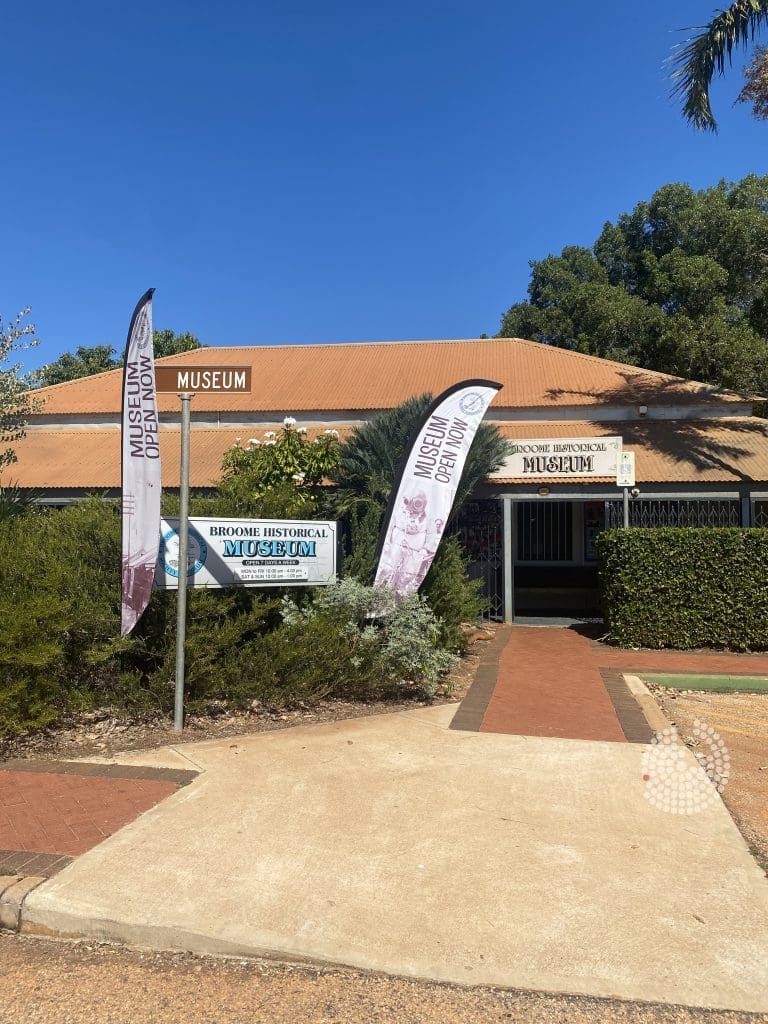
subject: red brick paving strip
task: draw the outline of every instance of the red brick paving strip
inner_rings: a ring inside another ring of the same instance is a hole
[[[179,788],[174,782],[137,779],[86,777],[72,774],[56,774],[54,764],[49,772],[0,770],[0,850],[75,856],[93,847]]]
[[[594,641],[574,629],[515,626],[500,656],[497,681],[479,728],[485,732],[622,742],[626,739],[604,681],[605,669],[629,673],[656,672],[740,675],[768,675],[768,654],[739,654],[699,651],[640,651],[612,648]]]
[[[625,737],[603,681],[589,640],[570,629],[525,627],[512,628],[511,636],[501,655],[497,684],[482,721],[480,731],[524,735],[626,742]]]

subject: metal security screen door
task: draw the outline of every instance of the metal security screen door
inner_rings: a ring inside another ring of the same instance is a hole
[[[487,603],[482,616],[489,621],[502,619],[504,614],[503,591],[503,537],[501,501],[488,499],[469,502],[450,532],[456,534],[470,560],[469,573],[470,578],[482,580],[481,594]]]
[[[517,504],[517,562],[571,562],[573,558],[573,516],[572,503],[568,501],[522,501]]]

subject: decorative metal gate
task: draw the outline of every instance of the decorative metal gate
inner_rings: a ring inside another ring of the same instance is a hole
[[[738,499],[662,499],[641,498],[629,500],[629,525],[633,527],[724,527],[740,525],[740,504]],[[606,500],[606,527],[611,528],[623,526],[623,499]]]
[[[573,521],[572,502],[551,500],[546,502],[536,501],[521,501],[517,503],[517,562],[570,562],[573,558]]]
[[[470,560],[469,577],[482,580],[481,592],[487,603],[482,617],[487,621],[503,619],[503,517],[502,504],[499,500],[485,499],[470,502],[465,506],[450,532],[456,534]]]

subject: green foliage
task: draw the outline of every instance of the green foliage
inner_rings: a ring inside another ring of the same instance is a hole
[[[43,725],[54,720],[68,706],[68,689],[83,685],[95,694],[102,690],[111,671],[103,672],[104,649],[118,632],[118,580],[120,519],[115,509],[95,500],[61,510],[5,520],[0,526],[0,734]]]
[[[764,46],[756,46],[751,62],[744,69],[745,84],[737,98],[738,102],[751,103],[753,116],[759,120],[768,120],[768,49]]]
[[[673,57],[672,96],[683,102],[683,114],[687,121],[698,129],[716,131],[717,127],[711,107],[709,93],[714,74],[723,75],[731,62],[734,49],[748,45],[758,31],[768,26],[768,0],[735,0],[727,9],[718,11],[714,18],[681,47]],[[756,82],[760,103],[768,103],[768,86],[758,78]],[[749,101],[756,97],[742,93],[738,99]],[[759,112],[759,102],[755,107]]]
[[[469,561],[456,535],[450,535],[441,541],[433,562],[420,590],[439,621],[439,646],[462,654],[465,649],[465,638],[459,627],[461,623],[473,622],[480,616],[485,606],[485,600],[480,596],[481,580],[470,580],[467,574]]]
[[[499,336],[526,338],[744,392],[765,393],[768,388],[768,264],[763,256],[768,249],[768,177],[749,176],[735,184],[722,183],[697,193],[685,184],[668,184],[614,223],[607,223],[592,249],[568,246],[559,255],[533,262],[528,301],[511,306],[503,319]]]
[[[623,646],[661,648],[722,647],[742,651],[768,649],[768,530],[729,528],[681,528],[635,529],[605,531],[597,540],[602,607],[611,640]]]
[[[36,404],[28,393],[28,384],[19,374],[21,366],[18,362],[4,367],[13,353],[38,345],[34,324],[23,322],[31,310],[27,308],[20,312],[16,318],[4,324],[0,317],[0,469],[18,460],[11,446],[2,449],[2,445],[21,439],[24,435],[24,429],[29,417],[36,410]]]
[[[37,493],[10,483],[5,485],[0,484],[0,522],[16,517],[30,515],[37,509],[36,499]]]
[[[351,576],[364,583],[372,583],[376,566],[375,557],[379,534],[384,513],[383,507],[378,502],[361,500],[348,507],[345,519],[348,529],[348,542],[343,565],[344,576]]]
[[[118,357],[116,349],[110,345],[98,345],[94,346],[77,346],[75,353],[65,352],[56,360],[42,367],[33,373],[31,383],[35,386],[49,386],[116,369],[122,366],[122,356]],[[177,354],[202,347],[200,341],[190,333],[176,334],[170,329],[153,332],[154,358]]]
[[[78,346],[74,354],[66,351],[58,359],[33,372],[33,383],[38,386],[50,386],[115,369],[120,365],[113,347],[108,345],[87,346]]]
[[[315,515],[326,496],[321,485],[323,480],[334,475],[338,465],[340,449],[337,431],[328,430],[308,442],[305,428],[297,427],[294,418],[286,417],[282,430],[265,432],[264,439],[250,438],[244,446],[238,443],[225,454],[223,462],[223,477],[218,490],[222,501],[231,511],[227,514],[271,518],[300,518]]]
[[[153,351],[155,359],[178,354],[204,347],[196,336],[188,332],[177,334],[169,329],[153,331]]]
[[[0,521],[0,737],[50,725],[67,712],[105,706],[139,715],[171,711],[173,698],[176,594],[158,591],[130,637],[119,641],[120,516],[115,506],[95,499],[57,510]],[[203,709],[213,700],[247,708],[254,700],[277,707],[296,700],[311,701],[327,695],[361,699],[395,693],[430,693],[453,658],[439,646],[444,629],[423,598],[416,596],[396,605],[383,593],[349,579],[336,586],[309,591],[280,592],[245,588],[193,590],[188,594],[186,699],[189,710]]]
[[[344,682],[345,690],[354,690],[361,686],[391,687],[411,682],[429,694],[433,693],[441,677],[453,663],[453,656],[440,648],[440,624],[424,597],[414,593],[399,601],[384,587],[367,587],[350,577],[317,592],[312,603],[300,609],[290,598],[283,603],[287,629],[310,623],[319,626],[322,634],[335,639],[332,646],[334,670]],[[324,661],[328,656],[317,647],[312,652],[314,657]]]

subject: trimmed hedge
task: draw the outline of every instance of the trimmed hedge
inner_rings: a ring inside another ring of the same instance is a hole
[[[599,575],[602,607],[610,639],[621,646],[684,649],[707,647],[726,648],[741,651],[768,649],[768,530],[737,528],[669,528],[647,529],[632,528],[607,531],[598,538]]]

